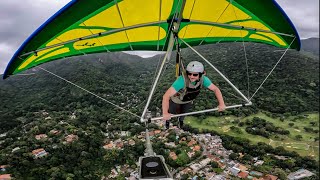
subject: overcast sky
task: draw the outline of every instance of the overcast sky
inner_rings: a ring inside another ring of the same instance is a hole
[[[23,0],[25,1],[17,0],[0,0],[0,74],[2,74],[11,58],[15,52],[26,39],[42,24],[57,11],[71,0]],[[319,37],[319,0],[276,0],[287,14],[297,29],[301,39],[312,37]]]

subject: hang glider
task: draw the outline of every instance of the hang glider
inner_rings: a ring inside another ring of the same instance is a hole
[[[155,79],[145,107],[140,118],[146,125],[146,151],[145,156],[139,158],[140,166],[139,179],[173,179],[165,162],[163,156],[154,154],[148,133],[147,122],[153,120],[161,119],[162,117],[152,118],[148,114],[148,107],[165,63],[170,57],[172,50],[176,49],[179,58],[180,48],[188,47],[194,51],[220,75],[242,96],[246,103],[227,107],[231,108],[251,105],[251,99],[263,84],[263,82],[250,99],[245,96],[217,69],[211,63],[195,50],[192,46],[225,42],[257,42],[271,45],[287,49],[300,49],[300,40],[297,32],[288,17],[274,0],[256,0],[252,1],[244,0],[89,0],[73,0],[48,20],[31,35],[21,46],[13,56],[5,71],[3,79],[44,63],[55,60],[92,53],[107,52],[144,50],[161,51],[167,51]],[[95,94],[67,80],[40,67],[49,73],[105,101],[110,102]],[[172,117],[213,111],[217,109],[210,109],[197,112],[176,115]],[[176,58],[176,67],[181,66],[181,60]]]
[[[300,42],[298,34],[288,17],[274,0],[257,0],[253,1],[239,0],[151,0],[73,0],[49,19],[32,34],[21,46],[13,56],[4,73],[4,78],[21,72],[43,63],[68,57],[86,54],[104,52],[144,50],[165,51],[168,45],[172,24],[179,22],[179,27],[175,30],[180,39],[193,46],[212,43],[241,41],[265,43],[279,47],[288,48],[294,36],[296,39],[289,48],[300,50]],[[187,47],[183,43],[180,48]]]

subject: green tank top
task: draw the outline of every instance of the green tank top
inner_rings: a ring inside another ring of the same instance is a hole
[[[177,92],[182,89],[184,88],[185,81],[184,80],[183,76],[179,76],[176,80],[172,85],[172,86]],[[203,86],[207,88],[212,84],[212,83],[209,78],[203,75]],[[196,83],[195,81],[194,83]]]

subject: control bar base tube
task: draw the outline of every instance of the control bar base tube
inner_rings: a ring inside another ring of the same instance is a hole
[[[145,135],[146,139],[146,148],[145,152],[146,154],[144,155],[149,156],[154,156],[155,154],[152,147],[149,135],[149,132],[147,128],[145,132],[146,132],[146,137]]]
[[[218,111],[218,108],[212,108],[214,109],[200,110],[202,111],[191,112],[180,114],[175,114],[171,116],[171,118],[185,116],[198,114],[203,113],[209,112]],[[224,109],[230,109],[240,107],[253,105],[252,104],[251,102],[246,104],[242,104],[236,105],[228,106]],[[162,120],[163,117],[162,116],[160,117],[151,118],[151,121]]]

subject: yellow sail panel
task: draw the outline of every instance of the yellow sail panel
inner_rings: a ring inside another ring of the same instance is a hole
[[[282,46],[286,46],[289,45],[278,36],[278,35],[271,33],[258,32],[255,34],[260,34],[268,37],[272,39],[277,43]]]
[[[162,10],[160,7],[160,0],[147,0],[149,1],[141,0],[126,0],[118,3],[118,4],[123,22],[125,27],[127,26],[131,26],[144,23],[155,22],[159,21],[160,10]],[[167,6],[167,8],[162,13],[168,13],[160,16],[164,18],[163,20],[168,17],[171,9],[167,9],[171,6]]]
[[[46,60],[50,58],[51,57],[61,54],[65,53],[70,52],[69,48],[65,47],[60,49],[59,49],[49,53],[46,55],[39,58],[34,62],[37,62],[42,60]]]
[[[96,26],[112,28],[121,28],[123,27],[118,11],[116,6],[115,5],[111,7],[108,7],[110,8],[104,10],[90,18],[83,22],[87,26]],[[113,20],[110,20],[111,18]],[[109,20],[107,20],[108,18]]]
[[[57,44],[62,43],[62,41],[58,39],[54,39],[50,41],[46,44],[46,47],[51,46]]]
[[[207,36],[210,37],[215,37],[232,38],[243,38],[247,36],[248,35],[248,31],[244,30],[235,30],[222,28],[218,27],[214,27],[211,31],[209,35]]]
[[[193,6],[195,2],[195,0],[189,0],[188,2],[187,0],[183,11],[183,18],[190,19],[191,13],[193,9]]]
[[[199,20],[212,22],[216,22],[220,16],[223,12],[224,8],[228,6],[229,2],[224,0],[198,0],[194,1],[187,1],[185,7],[183,14],[183,17],[186,18],[194,20]]]
[[[254,39],[266,41],[272,42],[273,41],[269,39],[260,35],[256,34],[253,34],[249,36],[251,38],[249,39]]]
[[[213,26],[205,25],[201,25],[195,24],[193,25],[189,25],[183,28],[179,33],[179,37],[186,38],[192,38],[205,37],[207,36],[209,32],[212,27]]]
[[[166,21],[168,19],[171,12],[174,0],[161,0],[162,4],[161,9],[161,16],[160,21]]]
[[[240,21],[251,18],[250,16],[237,7],[232,4],[230,4],[221,15],[218,21],[217,19],[218,24],[219,23],[228,23],[234,21]],[[239,25],[238,23],[237,25]]]
[[[147,41],[151,41],[158,40],[159,37],[159,40],[160,40],[166,37],[166,31],[162,28],[160,28],[160,31],[158,26],[153,26],[149,27],[144,27],[128,30],[126,31],[130,42],[136,42]],[[158,33],[159,31],[160,33],[158,38]],[[149,33],[146,33],[147,32]]]
[[[39,58],[43,55],[49,52],[62,47],[63,46],[59,46],[57,47],[51,48],[38,52],[37,55],[33,54],[28,56],[28,58],[26,58],[24,62],[18,67],[18,70],[20,70],[26,67],[31,63]]]

